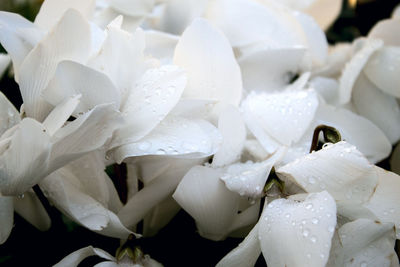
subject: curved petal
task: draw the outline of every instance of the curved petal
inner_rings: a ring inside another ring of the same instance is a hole
[[[50,218],[42,204],[34,192],[30,190],[19,196],[14,198],[14,207],[16,212],[31,224],[41,231],[47,231],[51,226],[51,222]]]
[[[107,209],[81,189],[82,187],[78,178],[71,172],[65,168],[62,168],[46,177],[40,185],[43,189],[50,201],[59,209],[70,217],[76,222],[93,231],[106,236],[123,239],[126,239],[131,232],[124,226],[116,215]]]
[[[312,132],[317,125],[323,124],[331,126],[337,129],[341,133],[342,139],[356,146],[359,151],[368,158],[371,162],[375,163],[387,157],[391,151],[391,144],[383,132],[376,126],[368,120],[350,111],[343,108],[337,108],[327,105],[320,105],[316,113],[316,117],[312,128]],[[310,138],[313,136],[310,133]]]
[[[191,120],[180,117],[169,116],[164,120],[151,132],[143,138],[134,143],[123,145],[117,148],[111,152],[114,158],[118,162],[122,162],[125,158],[137,156],[150,155],[165,155],[189,158],[203,158],[213,154],[217,151],[220,146],[221,140],[221,136],[217,129],[211,124],[204,120]]]
[[[26,118],[17,125],[17,129],[10,138],[9,144],[4,152],[0,156],[0,192],[4,195],[21,195],[43,179],[49,163],[48,161],[51,147],[50,138],[43,125],[34,120],[29,118]]]
[[[71,60],[79,62],[84,62],[88,58],[90,50],[90,28],[89,24],[77,10],[69,9],[48,35],[29,53],[21,65],[20,70],[20,78],[19,82],[21,94],[24,101],[24,107],[27,115],[41,121],[45,118],[51,107],[41,96],[41,93],[47,86],[54,74],[58,63],[63,60]]]
[[[250,232],[242,242],[235,249],[230,252],[223,258],[219,261],[216,267],[253,267],[255,264],[261,252],[260,244],[258,238],[258,224],[256,224]]]
[[[88,257],[96,255],[103,258],[110,260],[116,260],[112,256],[105,251],[102,250],[97,248],[93,248],[92,246],[88,246],[75,251],[64,258],[61,261],[54,265],[54,267],[77,267],[81,261]]]
[[[51,136],[64,125],[74,111],[78,105],[80,101],[80,95],[76,95],[69,98],[67,98],[54,108],[51,112],[46,118],[43,122],[43,124],[46,128],[50,136]]]
[[[142,30],[138,29],[132,34],[114,25],[109,25],[107,28],[107,36],[99,52],[88,62],[88,66],[93,68],[106,74],[117,87],[120,91],[121,95],[125,97],[125,93],[128,92],[145,71],[146,67],[143,53],[145,45],[145,38]]]
[[[290,90],[279,93],[250,93],[241,105],[244,113],[245,121],[250,130],[264,147],[269,152],[274,152],[267,148],[271,145],[263,141],[263,138],[258,134],[264,132],[275,140],[284,145],[289,146],[300,139],[311,123],[313,119],[318,106],[318,100],[317,95],[314,90],[288,91]]]
[[[155,207],[170,195],[176,188],[179,183],[190,168],[197,164],[201,164],[204,160],[194,159],[181,159],[177,160],[175,159],[168,162],[164,162],[168,167],[161,169],[161,173],[158,173],[157,177],[144,186],[144,188],[130,198],[124,207],[120,211],[118,215],[124,225],[131,229],[151,211]]]
[[[338,231],[338,235],[333,239],[330,258],[327,266],[331,267],[352,266],[398,266],[398,260],[394,249],[394,245],[396,240],[393,225],[389,223],[382,223],[366,219],[358,219],[358,220],[345,224]]]
[[[398,19],[386,19],[380,21],[376,24],[374,26],[370,31],[368,34],[368,38],[381,39],[385,42],[385,46],[400,46],[400,20]]]
[[[153,130],[168,114],[178,102],[186,85],[187,79],[184,71],[180,68],[174,65],[167,65],[159,68],[149,69],[141,78],[133,89],[128,94],[127,98],[124,102],[121,109],[126,121],[124,126],[116,132],[109,148],[111,148],[137,141]]]
[[[173,59],[174,52],[176,45],[179,40],[178,36],[159,31],[151,30],[147,30],[143,33],[145,33],[145,37],[146,45],[144,53],[160,60],[162,63],[171,64]]]
[[[327,30],[334,22],[339,15],[342,9],[342,1],[338,0],[314,0],[311,5],[308,6],[302,11],[312,16],[323,30]],[[300,1],[295,1],[298,2]],[[310,1],[305,1],[308,2]]]
[[[322,96],[325,101],[330,104],[334,104],[337,99],[337,96],[339,85],[338,81],[335,79],[319,76],[312,78],[309,83],[310,83],[310,87],[314,89],[320,96]]]
[[[221,180],[223,180],[226,186],[229,190],[237,193],[241,196],[245,196],[249,198],[254,199],[260,198],[263,192],[264,186],[268,178],[270,172],[272,168],[283,156],[285,152],[285,149],[281,149],[265,161],[253,163],[254,162],[238,163],[230,165],[224,170],[224,174],[221,176]]]
[[[202,166],[195,166],[184,176],[173,195],[173,197],[185,211],[189,213],[195,220],[200,234],[204,237],[214,240],[220,240],[225,238],[228,233],[228,229],[237,213],[238,205],[239,195],[228,190],[220,179],[223,174],[222,170],[214,169]]]
[[[385,92],[398,98],[400,98],[400,78],[398,74],[400,71],[400,47],[390,46],[385,46],[371,56],[370,60],[369,60],[364,69],[364,72],[371,81],[380,89]]]
[[[52,29],[68,9],[72,9],[76,10],[80,13],[86,18],[90,16],[94,11],[95,4],[95,0],[45,0],[42,5],[37,15],[34,23],[42,29],[46,31]]]
[[[324,266],[328,260],[331,243],[332,238],[336,224],[336,207],[335,202],[331,196],[325,191],[324,192],[311,194],[302,202],[298,202],[293,200],[279,199],[272,202],[267,206],[263,216],[260,218],[259,227],[259,237],[262,251],[268,266]]]
[[[74,113],[75,114],[84,113],[100,104],[112,103],[116,109],[119,109],[121,98],[120,92],[106,75],[79,63],[71,61],[61,61],[58,65],[54,76],[42,93],[43,98],[53,105],[56,105],[64,100],[65,98],[74,96],[80,94],[81,96],[80,102]]]
[[[1,227],[0,234],[0,245],[4,243],[5,243],[9,236],[13,227],[13,219],[14,215],[13,198],[11,197],[6,197],[0,196],[0,223]]]
[[[139,16],[144,16],[151,12],[153,8],[155,1],[156,0],[136,0],[132,1],[116,0],[110,0],[109,5],[119,13],[121,13],[128,16],[138,17]]]
[[[312,17],[301,12],[293,12],[293,14],[297,20],[301,25],[305,34],[307,40],[307,44],[308,52],[311,54],[314,65],[319,66],[323,65],[327,59],[328,49],[328,44],[325,33],[323,31],[318,25],[316,21]],[[331,1],[334,2],[340,2],[338,1]]]
[[[351,98],[352,89],[360,73],[368,61],[372,54],[383,46],[382,40],[376,39],[366,39],[364,44],[362,48],[354,54],[350,61],[348,62],[343,70],[342,74],[339,81],[340,86],[339,87],[339,104],[345,104],[349,102]]]
[[[19,76],[19,68],[24,59],[32,49],[42,38],[44,34],[39,28],[29,21],[18,14],[0,11],[0,40],[1,44],[11,57],[13,62],[13,67],[17,81]]]
[[[300,25],[287,8],[283,8],[271,1],[265,1],[262,4],[255,1],[237,0],[221,0],[219,1],[210,1],[205,17],[211,21],[222,30],[229,40],[232,46],[243,46],[259,42],[263,42],[267,44],[271,47],[291,47],[305,44],[305,38]]]
[[[0,94],[0,137],[4,132],[20,122],[20,118],[18,110],[13,105],[1,91]]]
[[[371,121],[383,131],[388,138],[391,144],[395,144],[400,138],[400,110],[399,105],[395,98],[378,89],[377,87],[366,78],[364,74],[361,73],[354,87],[352,99],[355,107],[358,113]]]
[[[366,202],[372,195],[377,183],[377,176],[373,170],[373,165],[353,146],[343,141],[341,142],[327,146],[319,151],[309,154],[277,169],[278,175],[289,179],[295,182],[308,192],[318,192],[322,190],[326,190],[337,200],[352,200],[353,202],[360,203]]]
[[[400,176],[392,172],[387,171],[378,167],[374,167],[377,173],[379,178],[378,184],[374,193],[368,203],[364,205],[370,210],[378,217],[380,221],[384,222],[393,223],[396,225],[397,238],[400,238],[400,210],[398,206],[400,199],[398,192],[400,189]]]
[[[4,76],[3,75],[7,69],[10,64],[11,60],[11,58],[8,54],[2,53],[0,53],[0,78]]]
[[[281,48],[272,49],[267,47],[268,48],[262,48],[245,54],[238,59],[239,64],[242,72],[243,80],[243,85],[246,90],[251,91],[249,90],[267,91],[271,92],[275,90],[282,90],[289,82],[292,75],[300,70],[306,51],[305,47]]]
[[[206,9],[207,4],[209,0],[175,0],[171,1],[167,1],[160,21],[159,26],[163,31],[171,33],[180,35],[192,22],[195,18],[199,17],[203,14]]]
[[[244,144],[246,137],[246,130],[244,122],[238,109],[232,106],[228,106],[221,114],[219,118],[218,125],[218,129],[222,135],[222,143],[220,148],[214,155],[212,162],[212,167],[221,167],[230,164],[239,160]]]
[[[176,47],[173,63],[187,70],[188,78],[188,83],[182,96],[189,98],[212,99],[222,101],[237,106],[241,100],[242,90],[242,82],[240,69],[235,59],[231,46],[225,36],[217,29],[212,26],[208,21],[198,18],[184,31]]]
[[[53,147],[51,153],[51,163],[49,167],[50,172],[55,170],[78,158],[86,153],[93,151],[103,146],[106,141],[111,137],[115,129],[121,125],[121,117],[120,113],[114,110],[111,104],[96,105],[96,107],[60,129],[52,136]]]

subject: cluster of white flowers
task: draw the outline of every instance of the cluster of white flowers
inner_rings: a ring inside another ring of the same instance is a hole
[[[389,156],[400,137],[400,11],[394,11],[393,16],[376,24],[367,36],[350,43],[328,45],[324,31],[336,18],[341,8],[340,0],[96,0],[45,0],[33,23],[14,13],[0,12],[0,42],[8,54],[0,55],[0,73],[12,62],[12,70],[24,101],[19,111],[0,92],[0,243],[5,243],[12,230],[14,210],[38,229],[50,229],[51,219],[32,187],[39,187],[51,204],[75,222],[99,234],[125,240],[133,234],[138,238],[157,234],[182,208],[194,218],[200,235],[211,240],[222,240],[229,236],[247,236],[242,243],[219,262],[218,266],[253,266],[261,253],[269,266],[400,266],[393,244],[400,235],[400,176],[373,165]],[[77,266],[86,256],[97,255],[107,260],[100,266],[161,266],[148,256],[132,257],[131,252],[115,257],[100,249],[87,246],[64,258],[55,266]],[[127,202],[123,204],[113,183],[105,171],[106,166],[123,163],[127,165]],[[310,152],[314,131],[321,124],[340,133],[342,141],[326,141],[323,147]],[[400,172],[400,146],[396,147],[391,158],[392,170]],[[143,220],[143,233],[134,233],[137,224]]]

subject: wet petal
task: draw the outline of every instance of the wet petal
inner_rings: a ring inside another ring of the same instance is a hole
[[[295,182],[308,192],[318,192],[322,190],[326,190],[337,200],[352,200],[353,202],[362,203],[368,200],[372,195],[378,179],[373,169],[373,165],[353,146],[343,141],[338,143],[328,146],[316,152],[307,155],[277,169],[278,175],[289,179]]]
[[[311,194],[302,202],[284,199],[279,199],[272,202],[267,206],[263,216],[260,218],[259,227],[259,237],[264,258],[269,266],[324,266],[328,260],[331,243],[332,238],[336,224],[336,208],[335,201],[325,190],[324,192]]]
[[[7,130],[11,128],[20,122],[20,118],[18,110],[13,105],[1,91],[0,94],[0,136]]]

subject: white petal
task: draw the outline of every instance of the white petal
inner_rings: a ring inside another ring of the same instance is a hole
[[[131,232],[123,226],[119,219],[114,213],[107,209],[85,192],[78,178],[65,168],[62,168],[48,176],[40,185],[51,202],[64,213],[70,217],[76,222],[91,230],[103,235],[116,238],[126,239]]]
[[[183,94],[184,97],[191,98],[210,99],[219,100],[237,106],[241,98],[242,90],[242,83],[240,70],[235,58],[231,47],[225,36],[217,29],[213,27],[210,23],[203,19],[197,18],[184,32],[175,49],[174,63],[186,70],[188,75],[188,83]]]
[[[0,92],[0,137],[7,129],[11,128],[15,125],[20,122],[20,118],[19,113],[12,103],[10,102],[2,92]]]
[[[177,156],[189,158],[203,158],[213,154],[217,151],[221,143],[221,135],[215,127],[207,121],[203,120],[191,120],[180,117],[175,117],[169,116],[164,120],[151,132],[143,138],[135,142],[117,147],[112,153],[115,160],[119,162],[128,157],[147,155],[164,155]]]
[[[209,0],[173,0],[166,3],[160,22],[160,27],[163,31],[175,34],[181,34],[192,22],[195,18],[199,17],[203,14],[206,9],[207,4]]]
[[[398,74],[400,71],[400,47],[391,46],[387,46],[382,48],[371,56],[370,60],[369,60],[364,69],[364,72],[371,81],[380,89],[385,92],[398,98],[400,98],[400,78]]]
[[[383,131],[388,138],[391,144],[395,144],[400,138],[400,108],[395,98],[381,91],[362,74],[361,73],[353,89],[353,101],[358,113],[371,121]]]
[[[51,112],[46,118],[43,122],[43,124],[46,128],[50,136],[52,136],[56,131],[60,129],[69,118],[74,111],[78,105],[80,101],[80,95],[74,95],[76,96],[69,97],[67,98],[54,108]]]
[[[106,141],[110,138],[115,129],[121,125],[121,120],[120,113],[114,110],[111,104],[106,104],[102,105],[99,105],[90,111],[79,117],[75,120],[57,131],[52,138],[54,144],[51,153],[51,162],[50,171],[53,171],[61,167],[84,154],[95,150],[103,146]]]
[[[386,19],[380,21],[375,25],[374,26],[368,34],[368,38],[381,39],[385,42],[385,46],[400,46],[400,20],[398,19]]]
[[[155,207],[171,194],[176,188],[182,178],[191,167],[197,164],[201,164],[204,161],[197,159],[186,159],[172,160],[168,159],[166,163],[168,168],[161,169],[161,173],[157,170],[158,174],[152,181],[145,185],[143,189],[130,198],[126,205],[121,210],[118,215],[124,225],[131,229],[151,211],[151,209]],[[154,160],[149,159],[152,163]],[[154,165],[150,167],[155,168]]]
[[[304,90],[300,91],[287,91],[279,93],[250,93],[243,103],[242,106],[244,113],[246,123],[250,130],[269,153],[274,151],[268,150],[269,144],[265,144],[262,137],[260,138],[259,132],[264,132],[280,143],[285,145],[289,145],[298,141],[305,132],[312,121],[318,106],[317,94],[312,90]],[[246,116],[251,116],[247,120]]]
[[[26,220],[34,226],[41,231],[45,231],[49,229],[51,225],[51,221],[49,216],[44,208],[42,204],[34,192],[30,190],[19,196],[14,198],[14,207],[16,212]]]
[[[70,254],[61,260],[61,261],[54,265],[54,267],[74,267],[78,266],[81,261],[88,257],[96,255],[106,259],[115,259],[111,255],[107,253],[107,252],[97,248],[93,248],[92,246],[88,246],[80,249]]]
[[[400,210],[398,206],[400,199],[398,192],[400,189],[400,176],[392,172],[387,171],[378,167],[374,167],[379,177],[378,185],[371,199],[365,206],[369,209],[378,217],[380,221],[394,223],[396,226],[397,238],[400,238]]]
[[[392,16],[390,17],[397,19],[399,19],[400,17],[400,5],[397,5],[392,12]]]
[[[216,267],[253,267],[255,264],[261,252],[260,244],[258,238],[258,224],[256,224],[244,240],[233,250],[227,254],[224,258],[219,261]]]
[[[328,146],[316,152],[312,153],[281,167],[277,171],[278,175],[288,178],[295,182],[308,192],[318,192],[322,190],[326,190],[337,200],[347,200],[352,199],[353,202],[362,203],[369,199],[373,193],[378,178],[373,170],[373,165],[353,146],[343,141],[338,143]]]
[[[74,114],[84,113],[91,109],[97,105],[107,103],[112,103],[116,109],[119,109],[121,98],[120,92],[106,75],[79,63],[71,61],[63,61],[58,64],[56,72],[46,89],[42,92],[42,96],[51,104],[56,105],[68,97],[71,97],[80,94],[81,96],[80,102]]]
[[[154,0],[136,0],[132,1],[116,0],[110,0],[109,5],[114,9],[120,13],[130,16],[134,16],[135,17],[140,16],[144,16],[151,12],[152,8],[153,10]]]
[[[123,95],[129,90],[144,72],[146,67],[144,61],[144,57],[143,53],[145,45],[145,40],[143,31],[139,29],[132,34],[112,25],[107,27],[107,36],[99,53],[90,60],[88,64],[91,67],[106,74],[117,87]]]
[[[301,25],[306,36],[307,40],[307,44],[308,50],[312,57],[314,65],[323,65],[327,59],[328,49],[328,43],[325,34],[314,19],[312,17],[305,14],[301,12],[293,12],[293,14],[298,21]],[[334,1],[337,2],[339,1]]]
[[[219,170],[201,166],[195,166],[184,176],[172,197],[180,204],[180,206],[195,219],[200,235],[213,240],[220,240],[225,238],[228,233],[228,229],[237,213],[239,195],[228,190],[220,179],[223,173]]]
[[[35,19],[34,23],[44,30],[51,30],[54,26],[60,19],[68,9],[74,9],[81,13],[85,17],[89,17],[94,10],[95,4],[95,0],[46,0],[41,6],[40,10]]]
[[[251,53],[247,53],[238,59],[243,77],[243,85],[246,90],[274,91],[283,89],[289,83],[291,76],[299,71],[306,51],[305,47],[296,47],[292,48],[279,48],[275,49],[267,48],[258,49]]]
[[[1,227],[0,234],[0,244],[1,244],[5,243],[9,236],[11,232],[13,225],[13,214],[14,210],[13,205],[13,198],[11,197],[6,197],[0,196],[0,223]]]
[[[249,139],[245,141],[244,152],[242,156],[245,160],[249,157],[249,160],[258,161],[262,161],[266,159],[270,154],[266,151],[265,150],[260,143],[260,142],[254,139]],[[246,154],[248,153],[249,155]]]
[[[350,111],[343,108],[337,108],[327,105],[320,105],[316,113],[316,116],[312,131],[318,125],[323,124],[331,126],[337,129],[341,133],[342,139],[356,146],[358,150],[368,158],[371,162],[375,163],[387,157],[391,151],[391,146],[390,142],[382,131],[376,126],[368,120]],[[311,141],[312,133],[309,134]]]
[[[304,45],[305,39],[300,25],[292,15],[289,10],[281,7],[270,1],[260,4],[255,1],[235,0],[223,0],[219,1],[214,1],[210,3],[205,17],[211,21],[223,31],[233,46],[242,46],[262,41],[274,47],[292,47],[298,45]]]
[[[174,52],[176,45],[179,40],[178,36],[170,34],[163,32],[151,30],[147,30],[145,33],[146,46],[145,50],[145,54],[152,56],[158,59],[162,62],[169,64],[171,64],[173,58]]]
[[[7,149],[0,155],[0,190],[3,195],[20,195],[39,182],[45,175],[46,170],[48,166],[48,161],[51,147],[50,136],[46,133],[46,129],[41,124],[34,120],[27,117],[26,119],[22,120],[10,139]]]
[[[229,190],[237,193],[241,196],[245,196],[252,199],[260,198],[263,192],[264,186],[268,178],[269,173],[276,162],[280,160],[285,152],[285,149],[280,149],[272,156],[263,162],[259,162],[253,163],[254,162],[238,163],[227,166],[225,170],[223,176],[221,176],[221,180],[223,180],[226,186]]]
[[[345,104],[349,102],[351,98],[352,89],[360,73],[368,61],[372,54],[383,46],[383,42],[378,39],[367,39],[361,49],[353,55],[352,59],[348,62],[343,70],[342,74],[340,78],[339,96],[339,100],[340,104]]]
[[[339,15],[342,9],[342,1],[338,0],[313,0],[311,5],[307,6],[303,11],[304,12],[314,17],[314,18],[323,30],[327,30],[333,23]],[[296,0],[293,2],[301,2]],[[309,2],[308,0],[303,2]]]
[[[319,76],[312,78],[310,81],[310,87],[314,89],[318,94],[322,96],[326,102],[330,104],[334,104],[337,99],[337,96],[339,85],[338,81],[336,79],[328,78],[320,76]]]
[[[339,228],[338,233],[335,237],[332,243],[332,248],[330,258],[327,266],[331,267],[335,266],[339,267],[344,266],[388,266],[398,266],[398,261],[394,250],[395,236],[393,224],[386,223],[382,223],[366,219],[358,219],[358,220],[348,223]],[[397,264],[391,265],[393,258],[396,258]]]
[[[7,69],[10,64],[11,60],[11,58],[8,54],[2,53],[0,53],[0,78],[1,78]]]
[[[117,263],[112,261],[103,261],[105,262],[101,262],[93,266],[94,267],[117,267],[121,266]]]
[[[345,65],[351,58],[352,54],[352,48],[351,44],[347,43],[339,43],[335,45],[329,46],[329,52],[326,64],[312,71],[316,75],[328,77],[336,78],[340,76]]]
[[[220,167],[236,162],[240,158],[246,137],[246,130],[244,122],[238,109],[232,106],[230,106],[221,113],[218,123],[218,128],[222,135],[222,143],[220,148],[215,154],[213,158],[212,165],[214,167]]]
[[[41,40],[44,34],[39,28],[29,21],[18,14],[1,11],[0,14],[0,40],[1,44],[11,57],[13,62],[13,68],[16,76],[16,80],[18,80],[19,68],[24,59],[35,45]]]
[[[115,134],[110,148],[137,141],[142,138],[156,127],[167,115],[177,103],[186,85],[187,79],[184,71],[179,67],[172,65],[168,65],[153,69],[149,69],[141,78],[130,92],[121,108],[126,120],[125,126],[118,130]]]
[[[284,199],[279,199],[272,202],[268,205],[259,223],[259,236],[263,255],[266,260],[268,266],[324,266],[328,260],[331,241],[336,224],[336,207],[335,202],[331,196],[325,191],[320,193],[311,194],[302,202]]]
[[[54,74],[58,63],[63,60],[72,60],[80,62],[85,61],[89,55],[90,47],[90,27],[88,23],[79,12],[71,9],[67,11],[58,23],[52,30],[27,56],[21,65],[20,70],[20,81],[19,83],[22,97],[24,101],[24,108],[28,116],[38,119],[39,121],[43,120],[51,107],[48,103],[43,100],[40,93],[46,88],[50,80]]]

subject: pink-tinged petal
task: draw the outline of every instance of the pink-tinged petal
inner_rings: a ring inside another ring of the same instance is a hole
[[[268,266],[286,266],[290,267],[295,266],[324,266],[328,261],[332,238],[336,224],[336,207],[334,199],[325,191],[324,192],[311,194],[302,202],[285,199],[278,199],[268,204],[264,211],[259,223],[259,236],[262,252]]]
[[[64,15],[61,19],[45,38],[37,45],[32,50],[27,56],[21,65],[20,70],[20,76],[19,83],[22,97],[24,101],[24,107],[27,115],[41,121],[45,118],[52,106],[46,102],[41,96],[42,91],[45,89],[56,71],[57,64],[63,60],[71,60],[84,63],[89,55],[90,47],[90,27],[88,23],[78,11],[70,9]]]
[[[242,82],[240,69],[235,59],[231,46],[225,36],[217,29],[212,26],[208,21],[198,18],[184,31],[175,49],[174,63],[187,71],[188,79],[188,83],[183,94],[184,97],[188,98],[209,99],[221,101],[237,106],[241,100],[242,90]]]

